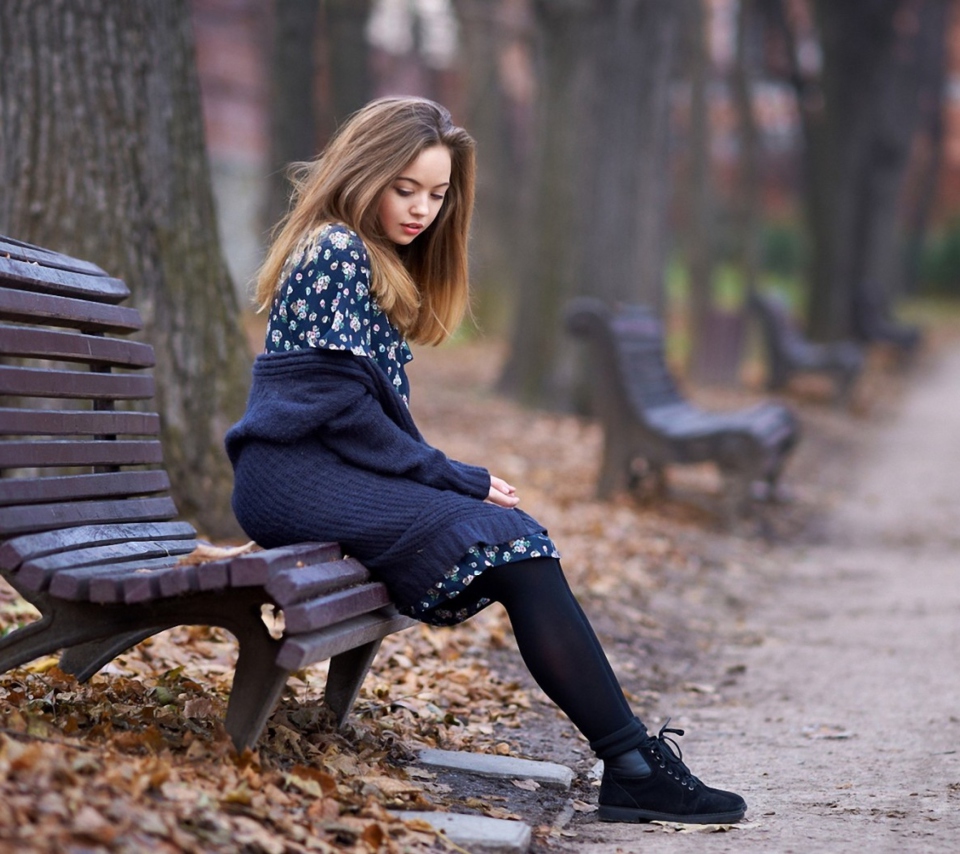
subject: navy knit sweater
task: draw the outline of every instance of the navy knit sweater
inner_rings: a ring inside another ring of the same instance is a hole
[[[246,413],[226,434],[227,452],[236,472],[232,506],[239,522],[250,537],[266,548],[306,541],[336,541],[387,585],[398,607],[406,608],[443,577],[471,546],[498,544],[545,529],[520,509],[506,509],[484,502],[491,484],[488,470],[451,460],[425,442],[404,403],[376,361],[343,351],[309,348],[261,355],[256,359]]]

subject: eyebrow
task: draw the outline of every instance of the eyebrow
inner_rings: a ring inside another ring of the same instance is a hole
[[[423,186],[420,182],[415,179],[406,176],[400,175],[394,180],[400,181],[400,180],[409,182],[414,184],[419,187]],[[432,189],[437,189],[443,187],[449,187],[451,182],[445,182],[434,186]]]

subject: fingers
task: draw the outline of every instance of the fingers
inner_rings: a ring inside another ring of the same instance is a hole
[[[488,495],[486,501],[493,504],[507,508],[511,508],[515,506],[519,503],[519,499],[516,495],[516,489],[505,481],[497,477],[491,476],[491,483]]]

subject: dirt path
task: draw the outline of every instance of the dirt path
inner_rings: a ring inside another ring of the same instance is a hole
[[[853,489],[832,515],[823,545],[775,548],[758,575],[740,582],[739,595],[746,599],[746,622],[733,627],[722,651],[720,671],[739,675],[721,690],[722,700],[683,714],[689,733],[682,741],[693,769],[705,780],[743,792],[750,806],[747,822],[726,833],[680,834],[671,828],[579,823],[577,839],[563,845],[564,850],[604,854],[608,852],[891,852],[954,851],[960,846],[960,397],[960,349],[953,348],[915,377],[891,423],[867,430]]]

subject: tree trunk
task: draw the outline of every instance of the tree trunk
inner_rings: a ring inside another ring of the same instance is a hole
[[[235,294],[219,246],[204,140],[189,12],[185,0],[116,3],[109,0],[61,0],[40,4],[23,0],[0,3],[0,159],[0,232],[93,261],[128,284],[145,323],[144,336],[156,349],[157,408],[161,414],[165,461],[180,511],[210,537],[225,538],[241,534],[230,509],[232,474],[221,442],[226,428],[241,414],[249,381],[250,359]]]
[[[562,304],[578,288],[581,241],[578,236],[581,210],[579,202],[584,121],[576,118],[584,115],[583,91],[584,55],[582,41],[591,21],[589,0],[541,0],[534,5],[541,38],[540,102],[537,123],[529,247],[517,258],[522,278],[512,330],[510,351],[499,382],[499,391],[530,405],[557,406],[555,370],[559,342]]]
[[[590,142],[585,168],[587,190],[580,206],[586,214],[580,238],[587,250],[578,290],[611,301],[643,302],[661,314],[664,306],[663,280],[668,239],[667,214],[670,187],[668,154],[670,97],[679,31],[679,6],[670,0],[596,0],[593,5],[596,24],[589,66],[592,72],[587,99],[590,121],[576,123]]]
[[[885,298],[901,289],[903,265],[901,260],[900,205],[903,181],[919,116],[920,82],[925,64],[923,35],[930,32],[940,0],[864,0],[852,4],[813,0],[823,57],[820,80],[805,80],[799,72],[795,75],[807,141],[807,216],[812,239],[813,261],[808,313],[811,337],[822,339],[848,338],[852,333],[851,302],[855,288],[866,288]],[[780,1],[780,21],[787,22]]]
[[[709,107],[707,92],[711,69],[708,49],[707,16],[704,0],[688,0],[686,66],[689,70],[690,97],[689,108],[688,158],[684,190],[687,218],[686,252],[688,265],[689,299],[688,325],[691,332],[691,357],[689,361],[692,375],[699,381],[719,380],[717,353],[713,351],[724,343],[712,334],[720,329],[711,323],[713,310],[712,289],[713,260],[711,216],[711,137]]]
[[[760,265],[760,236],[762,172],[760,135],[756,116],[754,112],[748,39],[755,16],[755,0],[740,0],[737,22],[737,44],[732,76],[732,89],[737,118],[740,146],[739,179],[741,205],[737,215],[737,245],[746,292],[751,294],[756,288]]]
[[[370,56],[365,31],[371,8],[371,0],[324,0],[325,43],[328,60],[328,96],[327,100],[329,112],[324,121],[325,140],[351,114],[362,107],[372,97],[372,78],[370,66]],[[318,0],[311,0],[315,6]]]
[[[919,104],[921,117],[919,121],[923,144],[923,154],[917,173],[914,192],[910,201],[905,226],[903,293],[913,293],[917,290],[920,273],[922,251],[936,197],[943,162],[945,129],[945,93],[948,68],[945,33],[949,32],[956,13],[956,5],[951,9],[947,2],[928,3],[919,50],[924,66],[921,72]]]
[[[465,72],[465,94],[462,122],[477,140],[478,167],[475,212],[471,242],[471,282],[475,316],[482,329],[501,327],[505,307],[512,307],[523,282],[523,272],[516,263],[529,245],[529,174],[529,154],[525,132],[531,110],[531,92],[522,89],[528,35],[521,15],[503,0],[457,0],[456,7],[462,26],[462,52],[460,63]]]
[[[570,362],[560,356],[570,350],[569,339],[562,338],[561,314],[564,303],[574,294],[591,294],[609,302],[644,302],[659,311],[663,306],[663,277],[666,253],[668,102],[677,31],[677,6],[665,0],[539,0],[534,6],[542,40],[541,113],[536,146],[539,158],[533,191],[532,236],[510,352],[500,384],[501,390],[533,405],[563,406],[570,394],[573,372]]]
[[[287,211],[289,204],[290,182],[286,171],[292,162],[309,160],[317,153],[318,141],[317,100],[315,96],[317,75],[316,55],[318,0],[277,0],[274,4],[272,51],[271,57],[269,117],[270,121],[270,148],[267,190],[263,215],[263,230],[266,234]]]

